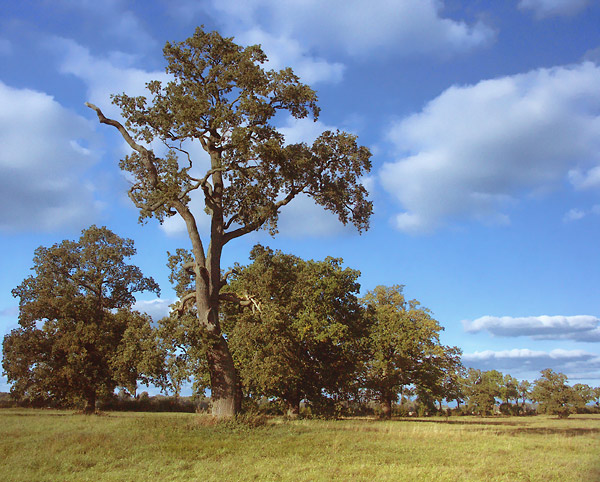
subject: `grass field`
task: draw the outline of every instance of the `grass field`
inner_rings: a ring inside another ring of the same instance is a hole
[[[85,416],[66,411],[6,409],[0,411],[0,481],[7,481],[197,481],[282,481],[370,480],[418,481],[600,481],[600,415],[579,415],[563,420],[542,416],[525,418],[436,418],[386,421],[366,420],[343,420],[337,421],[272,419],[264,426],[256,428],[233,424],[211,426],[206,417],[191,414],[109,413],[99,416]]]

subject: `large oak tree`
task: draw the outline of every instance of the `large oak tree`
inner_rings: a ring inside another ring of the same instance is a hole
[[[207,361],[210,374],[213,415],[222,417],[234,415],[239,409],[238,380],[232,357],[220,325],[219,308],[222,301],[221,290],[226,283],[221,271],[221,257],[224,247],[232,240],[259,229],[276,233],[279,210],[301,194],[309,195],[316,203],[337,214],[342,223],[352,223],[360,230],[366,229],[372,208],[360,179],[370,168],[370,151],[356,144],[356,136],[343,132],[323,132],[311,146],[304,143],[286,144],[283,134],[274,125],[275,119],[287,114],[298,119],[310,117],[316,120],[319,112],[316,93],[299,79],[289,68],[278,71],[264,69],[262,65],[267,59],[259,46],[243,47],[215,32],[208,33],[198,28],[192,37],[180,43],[167,43],[164,49],[168,73],[173,79],[164,85],[157,80],[147,84],[151,98],[129,96],[124,93],[113,97],[113,102],[121,108],[125,123],[105,117],[100,108],[91,104],[86,105],[95,110],[101,123],[115,127],[133,150],[119,165],[135,179],[128,195],[140,210],[141,219],[155,217],[161,222],[168,216],[179,215],[185,222],[191,245],[191,258],[185,265],[194,279],[189,291],[181,296],[181,312],[193,304],[197,321],[208,337]],[[210,235],[203,239],[199,231],[195,212],[189,206],[194,191],[201,193],[210,220]],[[192,157],[190,147],[196,141],[209,156],[209,167],[200,173],[202,165]],[[156,139],[170,147],[162,158],[147,146]]]
[[[139,268],[124,261],[136,253],[132,240],[121,238],[106,228],[93,226],[84,231],[78,241],[64,241],[49,248],[41,247],[35,250],[33,274],[25,279],[12,293],[19,299],[19,327],[4,337],[3,345],[3,369],[11,385],[11,392],[18,398],[32,402],[85,403],[85,412],[94,412],[97,395],[109,395],[118,385],[134,391],[138,381],[159,380],[162,366],[157,354],[149,318],[131,310],[131,305],[135,302],[134,293],[147,290],[159,293],[158,286],[152,278],[144,277]]]

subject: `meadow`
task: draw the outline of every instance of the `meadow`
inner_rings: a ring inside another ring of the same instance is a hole
[[[360,419],[330,421],[269,419],[266,424],[254,428],[238,423],[215,424],[208,416],[180,413],[107,413],[97,416],[76,415],[71,411],[22,409],[0,409],[0,481],[139,481],[150,480],[173,481],[318,481],[341,480],[446,481],[600,481],[600,415],[575,415],[565,420],[544,416],[495,418],[464,417],[405,419],[387,421]]]

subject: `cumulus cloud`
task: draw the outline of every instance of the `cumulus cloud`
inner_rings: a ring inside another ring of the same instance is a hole
[[[283,35],[273,35],[259,28],[253,28],[238,35],[235,40],[241,44],[250,45],[260,44],[269,59],[264,68],[278,70],[291,66],[296,74],[307,84],[314,84],[320,82],[338,83],[342,80],[345,66],[338,62],[329,62],[323,58],[309,55],[305,48],[296,40]]]
[[[4,207],[0,213],[0,230],[10,232],[26,230],[43,231],[69,226],[79,226],[90,223],[98,213],[99,206],[94,199],[94,186],[81,181],[86,169],[91,167],[96,160],[84,145],[92,139],[93,131],[88,121],[63,107],[49,95],[34,90],[12,88],[0,82],[0,146],[0,204]]]
[[[94,24],[98,35],[111,38],[116,38],[126,42],[138,49],[146,50],[155,48],[157,43],[145,26],[140,20],[132,11],[128,9],[128,2],[121,0],[105,0],[101,1],[91,0],[58,0],[57,4],[72,10],[79,11],[82,15],[82,21],[86,23]]]
[[[532,10],[536,18],[540,19],[553,16],[574,15],[583,10],[590,2],[590,0],[520,0],[518,7],[523,10]]]
[[[563,218],[564,223],[565,222],[570,222],[577,221],[583,219],[586,215],[586,214],[583,210],[575,208],[573,208],[567,212]]]
[[[314,48],[323,48],[360,56],[385,51],[400,55],[431,54],[452,54],[465,51],[488,44],[494,39],[495,33],[490,27],[481,22],[470,25],[465,22],[443,17],[443,0],[405,0],[401,2],[392,2],[385,0],[375,0],[368,2],[360,0],[331,0],[327,2],[308,0],[301,2],[290,0],[250,0],[242,4],[235,0],[212,0],[213,9],[225,15],[239,25],[238,30],[259,27],[272,34],[284,34]]]
[[[120,52],[113,52],[103,58],[93,56],[88,49],[70,39],[54,38],[52,42],[61,59],[59,69],[61,73],[73,75],[83,81],[87,88],[88,96],[87,100],[99,106],[107,116],[119,116],[119,109],[111,104],[110,95],[124,92],[131,96],[148,95],[146,83],[152,80],[158,80],[164,83],[172,79],[163,71],[147,71],[131,66],[135,59],[130,55]]]
[[[278,228],[281,235],[292,238],[313,237],[325,237],[338,235],[347,232],[351,232],[351,228],[342,224],[336,215],[326,210],[314,202],[311,198],[306,195],[299,195],[288,205],[282,208],[278,223]]]
[[[133,305],[133,309],[141,312],[150,315],[155,322],[163,318],[168,316],[170,312],[170,307],[174,302],[174,300],[164,299],[159,299],[157,298],[152,300],[139,300]]]
[[[485,331],[495,336],[510,337],[526,336],[536,339],[567,339],[588,342],[600,342],[600,319],[594,316],[587,315],[567,316],[545,316],[515,317],[503,316],[505,317],[484,316],[472,321],[466,320],[462,321],[465,332],[474,333]]]
[[[550,368],[568,375],[575,374],[580,378],[593,379],[600,378],[600,356],[581,350],[570,350],[556,349],[549,352],[526,349],[514,349],[510,350],[495,351],[487,350],[462,355],[462,362],[468,367],[484,370],[496,369],[500,371],[508,372],[515,376],[532,377],[543,369]]]
[[[404,209],[394,220],[397,228],[409,232],[426,232],[438,228],[449,220],[472,219],[501,224],[509,223],[509,210],[524,193],[533,194],[552,189],[567,178],[575,188],[597,187],[596,178],[600,176],[600,92],[597,88],[600,78],[600,67],[589,61],[574,66],[535,70],[528,73],[482,81],[475,85],[452,86],[426,105],[421,112],[394,123],[389,130],[388,138],[397,148],[399,160],[384,165],[380,172],[381,183],[399,202]]]

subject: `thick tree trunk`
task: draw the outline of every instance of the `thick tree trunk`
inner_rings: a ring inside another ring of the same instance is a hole
[[[88,415],[93,414],[95,413],[96,407],[96,394],[95,390],[90,390],[85,393],[86,401],[85,399],[84,413]]]
[[[231,354],[226,341],[221,334],[219,341],[216,341],[208,351],[207,356],[211,382],[211,387],[212,415],[219,418],[229,418],[234,416],[239,412],[241,401],[239,395],[237,375]]]
[[[382,396],[381,401],[382,417],[386,419],[390,419],[392,414],[392,397],[390,396]]]
[[[286,400],[287,410],[287,416],[291,418],[297,418],[299,417],[300,409],[300,400],[298,399],[295,399],[291,400]]]

